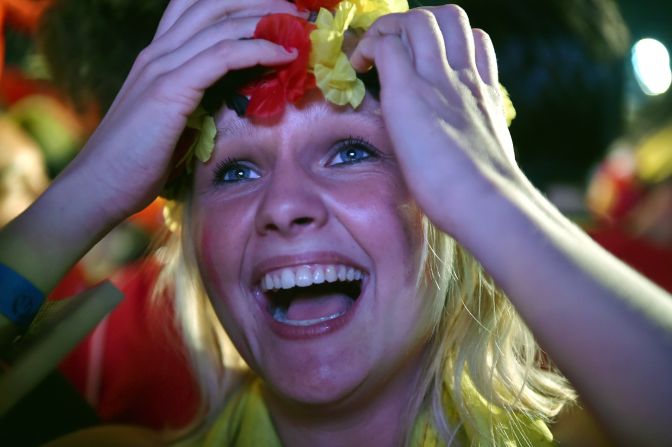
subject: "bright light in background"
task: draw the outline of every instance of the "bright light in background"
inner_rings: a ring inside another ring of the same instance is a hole
[[[669,88],[672,82],[672,73],[670,67],[670,57],[668,51],[664,45],[657,40],[650,38],[645,38],[637,42],[632,49],[632,62],[638,84],[647,95],[659,95],[665,93]]]

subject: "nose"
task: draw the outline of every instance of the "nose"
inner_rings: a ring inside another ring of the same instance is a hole
[[[319,189],[310,175],[300,166],[291,166],[285,164],[281,166],[277,166],[273,173],[270,181],[267,185],[257,212],[255,225],[257,230],[260,234],[278,234],[284,237],[292,237],[306,231],[319,228],[326,223],[328,216],[328,210]]]

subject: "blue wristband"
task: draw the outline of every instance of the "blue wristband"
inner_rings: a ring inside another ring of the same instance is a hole
[[[30,324],[37,313],[45,298],[43,294],[33,284],[13,270],[0,263],[0,313],[22,329],[26,329]]]

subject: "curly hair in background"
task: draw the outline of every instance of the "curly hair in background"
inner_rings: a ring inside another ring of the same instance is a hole
[[[56,0],[52,6],[43,16],[38,37],[54,83],[65,91],[79,108],[94,102],[103,114],[109,108],[133,63],[135,57],[151,40],[168,0]]]

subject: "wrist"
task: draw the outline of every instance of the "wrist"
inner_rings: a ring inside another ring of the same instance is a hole
[[[0,314],[20,329],[25,331],[37,313],[45,298],[44,294],[25,278],[17,273],[12,269],[0,263],[0,285],[2,288],[2,296],[0,296]]]
[[[429,216],[439,228],[450,235],[467,248],[473,243],[480,243],[483,239],[495,236],[500,228],[503,221],[509,222],[508,216],[515,210],[538,201],[535,197],[538,193],[517,167],[513,166],[504,170],[489,166],[484,168],[473,163],[466,169],[474,171],[471,175],[463,175],[459,181],[452,183],[448,189],[442,187],[441,194],[444,198],[444,205],[440,207],[441,215],[436,216]]]

